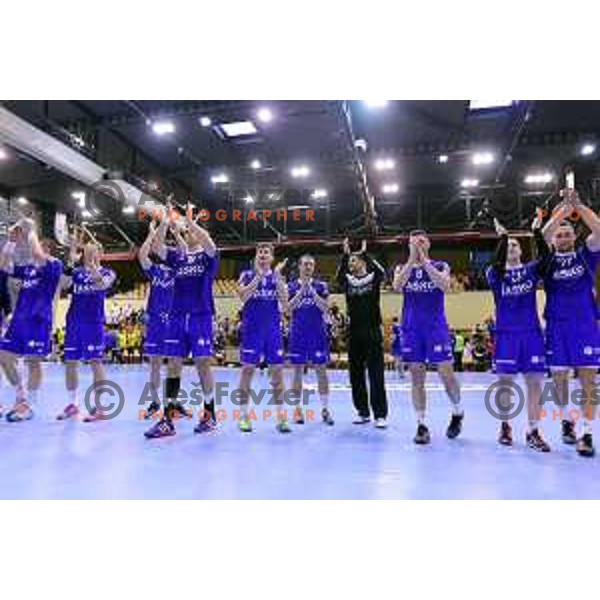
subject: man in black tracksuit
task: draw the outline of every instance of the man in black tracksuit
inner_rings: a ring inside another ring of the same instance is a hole
[[[352,253],[347,238],[344,242],[344,253],[337,274],[339,286],[346,297],[347,311],[349,317],[348,338],[349,371],[354,406],[357,412],[354,423],[361,424],[369,422],[371,409],[377,427],[385,428],[388,410],[384,378],[384,364],[382,322],[380,304],[380,287],[385,275],[384,269],[374,260],[366,254],[366,242],[363,241],[360,253]],[[370,393],[367,394],[365,375],[365,368],[368,372]]]

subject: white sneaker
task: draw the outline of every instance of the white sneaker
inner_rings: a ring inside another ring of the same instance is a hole
[[[387,423],[386,419],[382,418],[379,418],[375,420],[375,427],[378,428],[383,429],[387,427]]]
[[[370,417],[365,417],[360,415],[356,415],[351,423],[356,424],[364,424],[370,422]]]

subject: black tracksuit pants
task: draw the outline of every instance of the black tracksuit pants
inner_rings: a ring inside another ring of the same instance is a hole
[[[355,408],[358,414],[368,418],[372,412],[374,418],[386,418],[388,413],[384,376],[384,366],[383,339],[380,327],[372,329],[350,329],[348,337],[349,371],[353,402]],[[369,385],[369,395],[367,391],[365,369],[368,373]]]

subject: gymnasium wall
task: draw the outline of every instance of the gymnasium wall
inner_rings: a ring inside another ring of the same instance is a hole
[[[466,329],[480,323],[493,314],[493,297],[489,291],[474,291],[446,295],[446,310],[449,323],[452,328]],[[399,314],[402,304],[402,296],[394,293],[382,293],[382,308],[384,320],[388,321]],[[234,317],[241,306],[237,297],[216,297],[215,302],[218,315]],[[129,305],[136,309],[145,307],[145,300],[134,300],[114,297],[107,300],[107,314],[116,306],[122,306]],[[69,299],[60,299],[57,304],[55,322],[56,326],[64,324],[64,319]],[[331,301],[345,310],[345,301],[343,295],[331,294]],[[538,306],[541,314],[544,302],[544,292],[538,291]]]

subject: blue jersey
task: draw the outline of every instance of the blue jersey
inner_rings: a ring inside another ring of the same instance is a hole
[[[106,293],[112,286],[116,278],[115,272],[103,266],[98,269],[102,279],[102,284],[97,283],[88,269],[84,267],[78,267],[73,270],[71,288],[72,299],[67,314],[67,322],[76,323],[84,323],[103,324],[105,319],[104,308]]]
[[[402,312],[402,329],[422,329],[426,331],[447,329],[447,323],[445,315],[444,293],[431,279],[426,270],[418,265],[411,269],[410,275],[402,290],[404,298]],[[439,261],[430,261],[433,267],[441,271],[447,269],[447,263]]]
[[[22,281],[14,312],[15,318],[29,318],[33,317],[48,320],[52,320],[53,301],[63,269],[63,264],[59,259],[49,258],[43,266],[30,264],[14,266],[11,276]]]
[[[571,323],[578,328],[596,327],[596,304],[594,295],[595,283],[595,272],[600,256],[600,252],[592,252],[585,245],[575,252],[567,253],[553,253],[544,281],[546,296],[545,318],[547,322],[566,322]]]
[[[147,268],[143,268],[146,276],[150,281],[150,291],[147,303],[146,312],[150,315],[154,315],[168,313],[171,309],[174,295],[175,279],[176,271],[170,267],[162,264],[153,264]]]
[[[169,250],[167,253],[166,264],[175,270],[175,279],[172,308],[173,312],[181,314],[190,313],[202,315],[210,315],[214,314],[213,283],[218,267],[218,255],[211,257],[203,250],[192,252],[185,252],[178,250]]]
[[[495,268],[491,265],[486,271],[486,278],[493,293],[496,307],[496,330],[501,333],[534,330],[541,330],[537,308],[536,293],[537,285],[540,278],[538,274],[539,261],[533,261],[526,264],[514,267],[506,267],[504,275],[500,276]]]
[[[391,339],[392,346],[401,344],[402,338],[401,325],[398,323],[392,325],[391,335],[392,339],[392,341]]]
[[[252,295],[244,304],[242,311],[242,318],[243,326],[252,328],[271,327],[279,328],[281,316],[280,312],[275,275],[270,271],[263,275],[256,289]],[[253,280],[256,274],[254,270],[246,270],[241,273],[239,280],[240,284],[246,286]]]
[[[322,336],[326,335],[324,313],[315,303],[315,294],[325,299],[329,296],[327,284],[321,281],[311,280],[309,289],[303,290],[299,301],[292,313],[290,327],[291,334],[297,335],[300,334],[307,337],[313,337]],[[301,285],[300,281],[293,281],[288,284],[288,294],[290,299],[296,296],[301,289]]]

